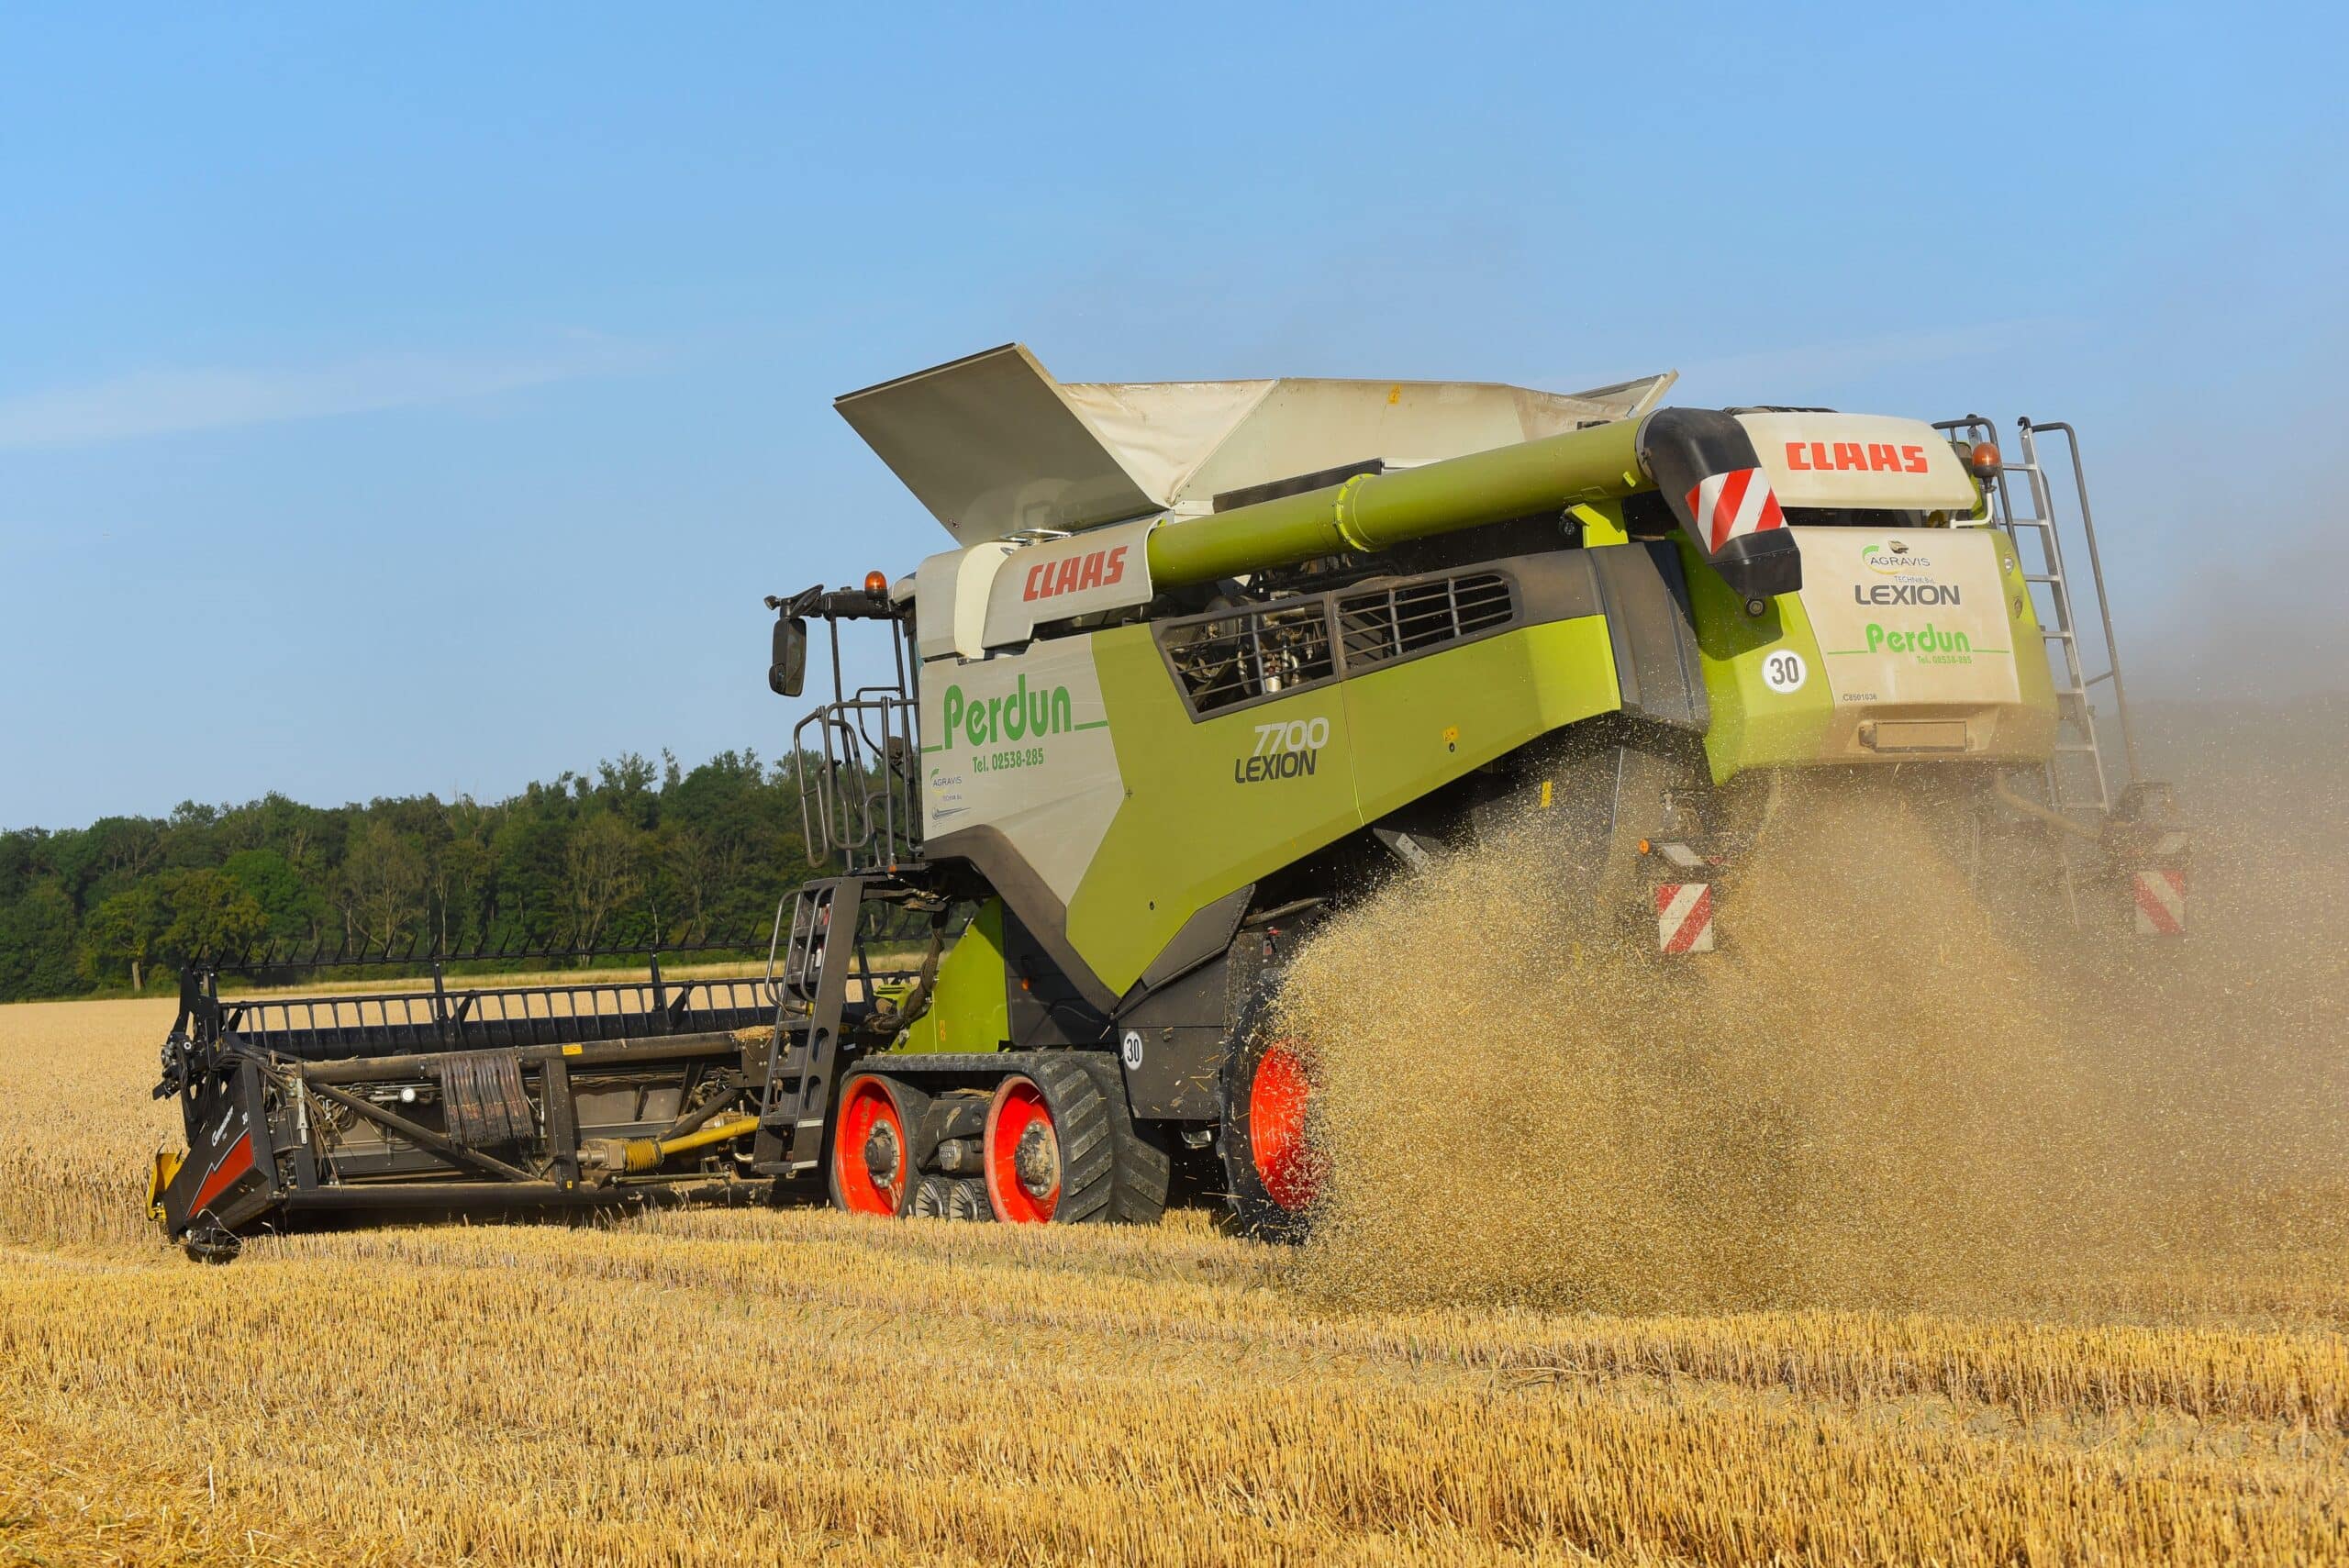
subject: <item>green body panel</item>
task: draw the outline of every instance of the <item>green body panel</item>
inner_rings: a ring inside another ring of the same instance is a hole
[[[1361,824],[1351,770],[1343,763],[1351,746],[1341,683],[1194,722],[1147,626],[1105,630],[1093,638],[1095,658],[1126,796],[1068,905],[1067,932],[1072,945],[1113,991],[1124,992],[1197,908],[1353,829]],[[1310,773],[1250,787],[1232,784],[1234,762],[1255,755],[1260,726],[1326,720],[1329,735]],[[1241,786],[1254,791],[1244,802],[1232,797]]]
[[[1682,538],[1676,540],[1690,594],[1692,613],[1710,717],[1705,745],[1713,780],[1719,784],[1747,769],[1812,762],[1820,756],[1835,703],[1826,681],[1813,681],[1790,697],[1769,693],[1763,678],[1763,660],[1771,650],[1790,649],[1815,667],[1822,662],[1807,612],[1796,593],[1773,597],[1760,617],[1748,615],[1740,598],[1690,542]]]
[[[1190,717],[1147,627],[1119,628],[1095,636],[1095,656],[1127,795],[1068,906],[1068,939],[1112,990],[1126,991],[1197,909],[1551,730],[1620,706],[1605,617],[1594,616],[1526,628],[1196,722]],[[1310,730],[1312,761],[1278,763],[1297,724]]]
[[[1374,821],[1437,786],[1564,727],[1620,707],[1620,695],[1607,621],[1603,615],[1539,625],[1342,683],[1353,737],[1356,790],[1364,821]]]
[[[1341,484],[1208,515],[1168,521],[1148,536],[1148,561],[1153,582],[1162,586],[1202,583],[1351,550],[1376,550],[1402,541],[1559,509],[1573,503],[1622,496],[1651,485],[1639,463],[1635,444],[1642,420],[1626,419],[1401,470],[1349,479]]]
[[[996,1051],[1009,1040],[1007,973],[1003,948],[1003,906],[999,898],[985,901],[940,963],[930,1007],[910,1025],[896,1049],[911,1053]]]

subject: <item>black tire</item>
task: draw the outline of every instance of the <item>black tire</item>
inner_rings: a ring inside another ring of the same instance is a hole
[[[992,1221],[993,1218],[983,1179],[975,1177],[955,1177],[935,1173],[923,1175],[916,1189],[910,1211],[914,1216],[960,1221]]]
[[[1113,1172],[1109,1218],[1121,1224],[1153,1225],[1162,1221],[1167,1203],[1172,1172],[1171,1153],[1161,1133],[1139,1126],[1132,1118],[1122,1070],[1115,1058],[1108,1054],[1087,1052],[1083,1060],[1108,1100]]]
[[[1308,1188],[1317,1184],[1314,1178],[1276,1163],[1269,1171],[1261,1158],[1255,1116],[1257,1080],[1267,1058],[1287,1043],[1275,1040],[1267,1025],[1269,993],[1261,993],[1244,1005],[1219,1076],[1219,1122],[1216,1143],[1222,1165],[1231,1229],[1243,1236],[1269,1241],[1299,1243],[1310,1234],[1314,1209],[1309,1190],[1300,1202],[1297,1189],[1301,1179]]]
[[[1115,1183],[1110,1103],[1080,1053],[1063,1052],[1031,1059],[1035,1064],[1027,1072],[1009,1074],[998,1084],[988,1112],[982,1158],[990,1211],[1005,1222],[1096,1223],[1108,1218]],[[1043,1196],[1026,1190],[1017,1171],[1017,1140],[999,1140],[998,1133],[1016,1106],[1028,1115],[1039,1102],[1045,1115],[1044,1129],[1058,1176],[1048,1210]]]

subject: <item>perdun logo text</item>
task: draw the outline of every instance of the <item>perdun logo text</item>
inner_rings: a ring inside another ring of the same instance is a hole
[[[1940,662],[1969,662],[1972,650],[1969,637],[1963,631],[1942,631],[1929,622],[1916,630],[1890,629],[1872,621],[1866,628],[1867,651],[1881,651],[1908,652],[1921,656],[1963,655],[1965,660],[1943,660]]]
[[[1031,691],[1023,673],[1009,695],[986,698],[966,697],[958,685],[948,685],[941,700],[941,719],[949,745],[958,739],[974,747],[1065,732],[1074,728],[1072,695],[1066,685]]]

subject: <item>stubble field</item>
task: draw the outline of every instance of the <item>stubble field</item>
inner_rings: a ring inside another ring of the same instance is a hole
[[[2349,1352],[2341,1335],[2344,1260],[2314,1251],[2147,1283],[2142,1299],[2036,1321],[1963,1314],[1802,1309],[1613,1316],[1462,1305],[1375,1311],[1328,1299],[1299,1255],[1226,1240],[1190,1216],[1149,1231],[874,1223],[813,1211],[654,1215],[608,1229],[443,1228],[260,1241],[232,1268],[200,1268],[160,1249],[137,1215],[136,1168],[164,1127],[142,1088],[159,1007],[88,1003],[0,1012],[0,1561],[368,1562],[1152,1562],[2337,1561],[2349,1552]]]
[[[1322,1238],[1300,1251],[1233,1241],[1191,1213],[1148,1230],[874,1222],[798,1209],[657,1213],[609,1225],[417,1229],[256,1240],[232,1267],[203,1268],[161,1247],[141,1215],[142,1168],[173,1114],[147,1097],[168,1003],[107,1002],[0,1008],[0,1562],[2339,1562],[2349,1559],[2349,1261],[2339,1174],[2342,961],[2319,927],[2207,944],[2193,980],[2108,978],[2100,1001],[2025,985],[2021,956],[1944,921],[1867,984],[1749,938],[1698,984],[1738,1027],[1678,1040],[1617,992],[1492,984],[1526,954],[1437,910],[1386,935],[1395,961],[1364,972],[1341,944],[1302,972],[1299,1007],[1362,1042],[1331,1051],[1328,1135],[1354,1162]],[[1828,840],[1788,858],[1800,875],[1743,891],[1748,920],[1876,920],[1875,907],[1803,878],[1874,877],[1882,857],[1843,866]],[[2213,841],[2197,909],[2250,931],[2266,837]],[[1431,1095],[1429,1084],[1522,1082],[1553,1079],[1545,1095]],[[1855,1028],[1893,993],[1928,999],[1898,1029]],[[1451,1044],[1397,1073],[1389,1036]],[[1975,994],[2004,973],[2028,1002],[1992,1007]],[[2163,1050],[2119,1050],[2165,1018]]]

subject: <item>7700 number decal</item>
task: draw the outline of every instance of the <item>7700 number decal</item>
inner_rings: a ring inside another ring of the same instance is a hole
[[[1319,751],[1328,743],[1330,730],[1330,721],[1325,716],[1255,726],[1255,748],[1249,756],[1234,759],[1233,782],[1242,784],[1309,776],[1317,772]]]

